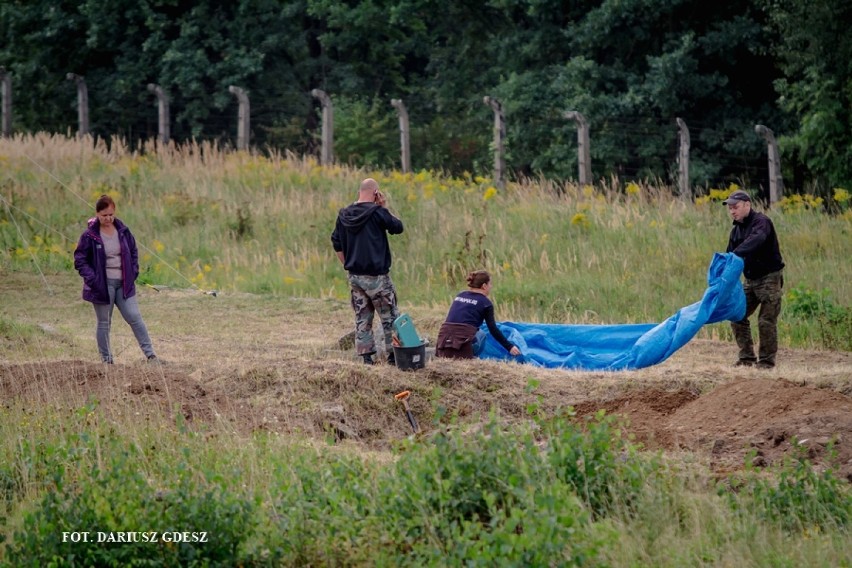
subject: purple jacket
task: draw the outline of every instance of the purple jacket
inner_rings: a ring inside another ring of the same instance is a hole
[[[100,235],[100,225],[96,217],[89,221],[87,230],[81,235],[74,255],[74,265],[84,282],[82,296],[84,300],[97,304],[109,304],[109,294],[107,289],[106,266],[106,257],[102,239]],[[135,239],[129,229],[117,217],[113,222],[118,231],[119,241],[121,249],[121,265],[124,297],[129,298],[136,294],[135,281],[139,273],[138,252]]]

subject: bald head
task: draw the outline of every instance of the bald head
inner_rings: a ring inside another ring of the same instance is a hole
[[[376,193],[379,189],[378,183],[372,178],[366,178],[361,182],[359,190],[359,200],[365,200],[372,201]]]

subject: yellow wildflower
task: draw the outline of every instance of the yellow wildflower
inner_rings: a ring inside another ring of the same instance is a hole
[[[728,197],[731,192],[725,189],[710,189],[709,195],[709,199],[713,201],[722,201]]]
[[[577,212],[570,221],[571,225],[577,226],[586,227],[590,226],[590,222],[586,214]]]

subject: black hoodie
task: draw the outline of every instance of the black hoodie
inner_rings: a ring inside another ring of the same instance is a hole
[[[374,203],[357,202],[340,210],[331,238],[334,250],[344,254],[344,267],[348,272],[358,275],[383,275],[388,273],[391,265],[391,256],[387,234],[399,234],[403,232],[403,224],[386,209]]]

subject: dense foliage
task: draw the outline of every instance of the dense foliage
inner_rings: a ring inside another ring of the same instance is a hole
[[[720,485],[715,499],[712,485],[691,483],[687,473],[668,468],[658,457],[641,453],[624,439],[611,416],[578,424],[570,413],[510,427],[491,419],[478,430],[436,423],[432,434],[400,443],[391,462],[383,464],[335,450],[305,447],[260,435],[250,440],[225,439],[160,424],[118,432],[93,402],[61,418],[46,411],[26,415],[15,409],[0,409],[0,430],[25,415],[40,438],[0,447],[0,515],[10,514],[14,529],[0,522],[0,566],[362,566],[522,565],[526,566],[697,565],[728,554],[744,562],[736,542],[745,541],[760,551],[773,538],[784,538],[783,552],[758,555],[755,565],[796,564],[813,533],[821,538],[815,551],[841,564],[848,558],[846,526],[852,513],[848,487],[829,470],[817,475],[805,459],[781,467],[777,486],[756,475],[731,482],[737,492]],[[713,500],[712,509],[698,513],[706,500]],[[635,543],[625,547],[626,534]]]
[[[85,76],[89,88],[92,129],[99,136],[118,134],[135,141],[156,135],[157,116],[153,97],[144,86],[156,82],[170,95],[174,138],[235,138],[237,105],[227,86],[245,87],[252,98],[252,143],[301,152],[317,151],[319,112],[310,90],[320,87],[331,95],[336,105],[337,158],[348,163],[387,166],[398,163],[399,149],[395,111],[389,99],[403,98],[411,114],[413,167],[483,173],[490,171],[491,111],[481,101],[486,94],[504,102],[508,127],[508,166],[513,175],[576,176],[576,137],[574,126],[562,117],[565,110],[582,111],[591,123],[593,175],[674,180],[677,117],[684,119],[692,134],[691,176],[697,185],[736,180],[749,186],[766,185],[766,147],[753,128],[759,122],[771,127],[781,139],[786,184],[801,189],[816,183],[823,194],[852,182],[850,112],[852,96],[852,37],[844,30],[852,9],[845,0],[736,0],[719,4],[690,0],[605,0],[601,2],[538,0],[377,0],[356,3],[333,0],[238,0],[231,2],[164,0],[12,0],[0,4],[0,62],[13,79],[15,130],[64,132],[75,127],[75,88],[64,77],[69,71]]]

